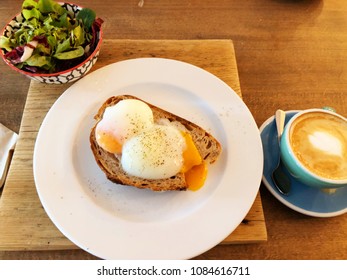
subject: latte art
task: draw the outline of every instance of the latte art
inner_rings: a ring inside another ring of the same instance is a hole
[[[304,114],[296,119],[291,126],[290,135],[290,144],[296,157],[306,168],[315,174],[322,177],[335,180],[343,180],[347,179],[347,121],[333,115],[316,112]]]
[[[340,141],[336,138],[330,134],[322,131],[317,131],[307,136],[311,144],[316,148],[329,154],[334,154],[338,156],[342,156],[342,146]]]

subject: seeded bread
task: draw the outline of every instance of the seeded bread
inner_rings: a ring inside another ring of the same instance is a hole
[[[106,175],[108,179],[115,183],[125,185],[132,186],[143,189],[150,189],[154,191],[186,190],[187,186],[184,174],[180,173],[167,179],[161,179],[157,180],[151,179],[144,179],[129,175],[122,169],[119,158],[113,154],[106,151],[98,145],[95,135],[96,124],[102,119],[105,110],[108,106],[112,106],[120,101],[126,99],[140,99],[130,95],[122,95],[120,96],[114,96],[105,101],[95,116],[96,123],[91,130],[90,137],[90,145],[96,161],[99,166]],[[171,122],[176,121],[180,122],[187,130],[191,135],[194,142],[201,156],[206,162],[210,164],[216,161],[222,151],[220,143],[209,133],[197,125],[189,121],[146,102],[141,100],[149,105],[153,112],[154,120],[155,122],[163,118],[167,119]]]

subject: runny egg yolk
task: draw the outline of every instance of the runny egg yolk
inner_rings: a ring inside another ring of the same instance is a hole
[[[120,154],[122,150],[122,144],[118,142],[114,136],[111,133],[102,131],[104,132],[99,132],[97,135],[97,139],[98,143],[102,148],[111,153],[118,154]]]
[[[205,161],[204,160],[201,164],[193,166],[192,168],[185,173],[186,182],[188,186],[189,190],[196,191],[200,189],[203,186],[207,176],[208,170],[207,165]]]
[[[190,190],[195,191],[199,189],[203,186],[207,176],[207,164],[202,160],[201,156],[194,143],[190,134],[188,133],[182,133],[185,139],[186,144],[186,148],[183,153],[183,157],[184,161],[183,166],[181,170],[185,175],[186,182]]]

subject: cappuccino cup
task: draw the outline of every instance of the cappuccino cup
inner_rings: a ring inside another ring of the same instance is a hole
[[[347,186],[347,119],[344,117],[331,111],[320,109],[311,109],[301,111],[292,117],[285,126],[281,139],[280,146],[280,156],[285,166],[291,174],[295,178],[306,185],[317,188],[326,189],[335,189]]]

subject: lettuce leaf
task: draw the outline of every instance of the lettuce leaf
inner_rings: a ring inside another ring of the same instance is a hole
[[[90,30],[94,21],[95,21],[96,15],[94,11],[88,8],[83,8],[78,14],[76,18],[78,19],[76,20],[81,20],[83,24],[87,30]]]
[[[19,29],[8,38],[4,36],[0,36],[0,47],[10,54],[6,57],[19,68],[49,73],[64,70],[64,67],[72,67],[74,63],[80,63],[80,59],[86,58],[95,48],[97,43],[97,31],[101,29],[102,19],[96,19],[96,15],[93,10],[86,8],[81,9],[77,14],[76,18],[62,6],[53,0],[24,0],[22,4],[22,12],[24,19]],[[24,62],[20,62],[21,49],[34,40],[38,41],[38,45],[30,58]],[[71,63],[66,62],[71,59]]]
[[[26,64],[30,66],[44,67],[49,68],[51,65],[51,58],[48,56],[44,56],[37,54],[33,54],[29,59],[25,61]]]
[[[10,39],[4,36],[0,36],[0,44],[1,48],[7,49],[5,50],[9,52],[16,46],[16,41],[14,39]]]
[[[51,0],[39,0],[37,6],[38,10],[42,13],[55,13],[59,15],[61,15],[65,13],[66,11],[62,6],[55,2]]]
[[[60,60],[68,60],[83,56],[84,54],[84,48],[80,46],[76,47],[78,48],[72,50],[60,53],[55,54],[54,57]]]

